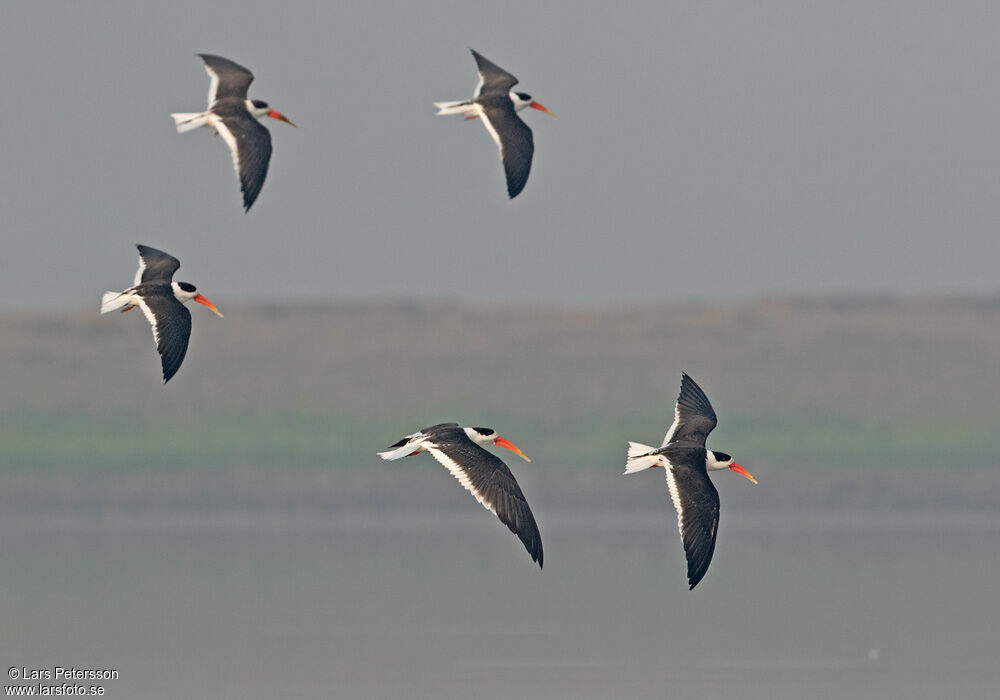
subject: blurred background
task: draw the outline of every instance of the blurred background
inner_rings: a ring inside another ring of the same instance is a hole
[[[997,33],[1000,10],[989,4],[636,3],[623,10],[598,3],[347,3],[338,7],[250,2],[142,7],[124,3],[8,3],[0,13],[0,71],[4,109],[0,278],[0,660],[10,666],[119,668],[108,697],[468,697],[889,698],[990,697],[1000,679],[995,667],[1000,483],[1000,287],[997,283]],[[660,444],[684,370],[706,389],[721,419],[709,446],[733,454],[761,483],[715,475],[723,513],[715,562],[699,588],[688,593],[675,517],[658,470],[622,478],[626,441]],[[386,464],[374,453],[419,428],[446,420],[497,428],[534,460],[511,465],[537,517],[547,555],[540,573],[511,535],[427,455]],[[221,53],[256,72],[250,96],[268,101],[302,127],[268,124],[276,147],[262,196],[245,216],[226,147],[206,131],[177,136],[169,112],[203,110],[208,81],[195,52]],[[195,306],[191,347],[180,373],[164,387],[147,322],[137,314],[97,316],[99,294],[131,282],[140,241],[179,257],[178,279],[194,282],[227,315],[223,321]],[[521,87],[558,115],[526,114],[537,142],[533,173],[522,196],[508,202],[495,146],[479,124],[433,116],[432,101],[469,97],[477,81],[470,46],[521,78]]]

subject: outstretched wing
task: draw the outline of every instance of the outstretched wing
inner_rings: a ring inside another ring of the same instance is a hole
[[[164,383],[170,380],[180,368],[187,351],[191,330],[191,316],[189,311],[173,294],[168,285],[161,293],[137,295],[138,304],[151,325],[157,350],[160,356]]]
[[[678,526],[684,548],[688,566],[686,572],[691,590],[702,580],[709,567],[714,553],[718,529],[720,506],[719,496],[705,469],[705,450],[696,448],[666,448],[662,454],[667,461],[666,478],[671,499],[677,512]]]
[[[663,446],[673,443],[689,442],[704,446],[708,435],[717,425],[717,417],[706,395],[694,380],[683,372],[680,393],[675,405],[674,420],[664,439]]]
[[[229,97],[236,97],[242,100],[247,99],[248,87],[254,79],[253,74],[246,68],[228,59],[219,56],[206,54],[196,54],[204,60],[206,71],[210,78],[210,84],[208,98],[208,104],[210,108],[217,100]]]
[[[477,64],[480,79],[473,98],[493,94],[508,95],[512,87],[518,83],[518,79],[514,76],[487,59],[474,50],[471,50]]]
[[[160,250],[141,244],[136,244],[139,252],[139,266],[132,285],[138,285],[145,282],[170,282],[173,275],[180,266],[179,260]]]
[[[216,106],[208,119],[228,145],[232,155],[234,168],[240,180],[244,206],[247,212],[260,193],[265,180],[272,151],[271,137],[268,130],[239,105],[224,103]]]
[[[506,177],[508,196],[512,198],[518,195],[523,189],[530,173],[534,148],[532,131],[517,115],[509,97],[505,92],[504,96],[482,97],[475,103],[484,124],[498,146]]]
[[[424,444],[433,457],[449,470],[466,489],[470,491],[481,504],[496,515],[522,542],[532,559],[542,566],[543,562],[543,553],[541,537],[531,510],[521,490],[509,468],[499,458],[468,439],[457,438],[452,441],[437,440]]]

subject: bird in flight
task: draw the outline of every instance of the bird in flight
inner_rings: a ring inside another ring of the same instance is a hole
[[[533,157],[534,147],[532,131],[516,113],[529,107],[543,112],[552,116],[548,109],[525,93],[511,90],[519,80],[472,49],[479,71],[479,81],[472,100],[434,103],[439,115],[460,114],[466,115],[467,120],[479,117],[498,146],[505,173],[509,198],[514,198],[523,190],[529,175]]]
[[[421,430],[405,437],[378,455],[385,460],[395,460],[427,451],[452,474],[486,509],[493,513],[520,539],[530,556],[541,568],[543,563],[542,541],[531,510],[513,474],[503,461],[487,450],[483,446],[496,446],[510,450],[527,461],[528,457],[515,445],[491,428],[461,426],[457,423],[442,423]]]
[[[137,246],[139,253],[139,267],[132,286],[121,292],[108,291],[103,295],[100,313],[104,314],[119,309],[123,313],[137,306],[141,309],[151,325],[157,350],[160,356],[164,383],[170,380],[180,368],[187,351],[191,330],[191,314],[183,304],[192,300],[207,307],[219,316],[223,316],[211,301],[199,293],[193,284],[173,281],[172,277],[181,264],[178,260],[165,252],[141,244]]]
[[[668,491],[677,513],[678,525],[688,564],[687,573],[690,589],[694,588],[706,574],[714,553],[719,522],[720,502],[718,493],[708,475],[709,471],[728,469],[745,477],[756,484],[757,480],[728,454],[706,449],[706,437],[717,426],[717,416],[706,395],[693,379],[684,373],[682,377],[680,393],[675,405],[673,422],[667,432],[660,449],[634,442],[629,442],[625,474],[630,474],[656,466],[665,468]]]
[[[247,97],[248,87],[255,77],[248,69],[226,58],[208,54],[198,54],[202,59],[210,79],[207,111],[199,113],[172,113],[178,134],[202,127],[212,127],[225,141],[231,152],[235,171],[240,180],[245,211],[249,210],[261,191],[267,172],[272,149],[270,132],[258,120],[265,116],[296,126],[286,117],[261,100],[252,100]]]

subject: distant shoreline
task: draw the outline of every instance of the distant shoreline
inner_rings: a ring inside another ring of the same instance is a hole
[[[578,478],[620,468],[628,439],[656,444],[666,430],[681,371],[687,371],[711,394],[721,416],[709,446],[736,455],[753,471],[777,467],[813,475],[847,469],[946,471],[942,491],[981,492],[968,486],[970,473],[1000,467],[1000,296],[901,298],[847,295],[833,298],[775,297],[739,304],[682,302],[613,309],[490,308],[451,302],[355,302],[225,307],[226,319],[198,315],[183,370],[164,387],[148,324],[134,315],[0,313],[0,472],[7,480],[20,473],[143,473],[144,480],[159,472],[196,473],[203,468],[339,465],[368,470],[375,452],[420,427],[450,420],[496,427],[535,460],[529,470],[558,470],[563,488],[572,489]]]

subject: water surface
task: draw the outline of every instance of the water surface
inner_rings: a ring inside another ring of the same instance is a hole
[[[539,572],[510,533],[472,506],[428,514],[364,508],[338,513],[240,513],[23,515],[4,519],[0,658],[9,666],[117,667],[121,678],[106,683],[109,697],[134,698],[610,698],[896,698],[989,697],[1000,684],[998,602],[1000,516],[985,514],[726,514],[713,568],[695,592],[686,590],[681,547],[669,512],[538,512],[546,549],[546,569]]]

